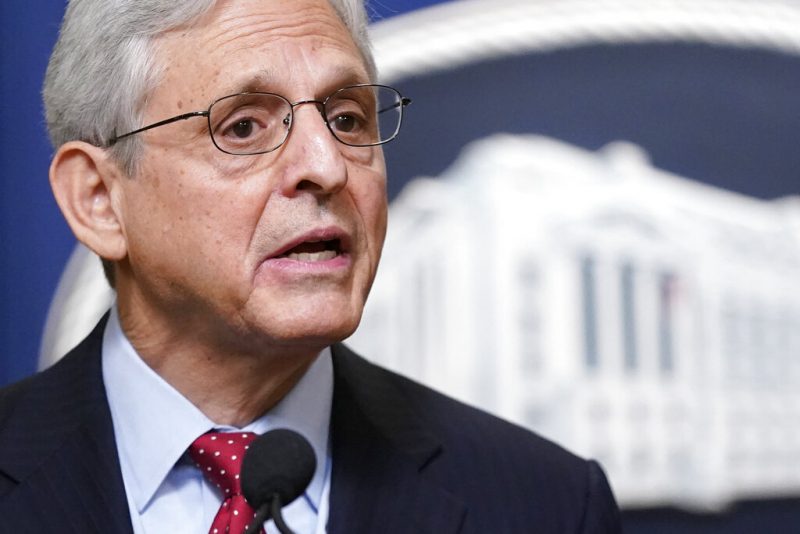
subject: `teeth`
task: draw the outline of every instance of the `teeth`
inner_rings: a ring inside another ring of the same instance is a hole
[[[291,253],[287,255],[288,258],[296,261],[307,262],[315,262],[331,260],[337,256],[337,252],[333,250],[325,250],[325,251],[310,253]]]

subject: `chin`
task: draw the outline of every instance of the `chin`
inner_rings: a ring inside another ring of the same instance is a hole
[[[264,333],[280,345],[311,346],[321,349],[332,344],[343,340],[350,336],[358,327],[361,317],[360,309],[356,312],[350,309],[329,310],[321,306],[303,313],[282,314],[267,323],[262,325]]]
[[[248,330],[262,338],[262,342],[269,341],[278,345],[311,346],[321,348],[349,337],[359,325],[364,305],[364,300],[359,293],[355,295],[350,291],[326,291],[317,287],[315,291],[298,292],[291,294],[272,292],[260,292],[248,304],[244,318]]]
[[[295,349],[318,352],[331,345],[347,338],[355,331],[355,327],[345,326],[338,328],[310,328],[305,324],[302,328],[290,329],[278,332],[273,331],[269,337],[271,343],[275,346],[285,348],[286,350]]]

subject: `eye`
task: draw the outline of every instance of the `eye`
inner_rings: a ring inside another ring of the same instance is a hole
[[[351,115],[344,114],[340,114],[335,117],[331,125],[338,132],[347,133],[351,133],[358,128],[358,120],[355,116]]]
[[[277,117],[271,117],[267,114],[261,113],[257,110],[239,110],[222,122],[215,130],[213,134],[214,139],[218,146],[224,150],[233,153],[250,153],[274,148],[275,144],[281,142],[276,137],[276,131],[279,132],[283,129],[274,127]]]
[[[250,154],[273,150],[282,143],[288,131],[287,118],[291,116],[291,108],[288,102],[280,96],[268,93],[241,93],[222,98],[214,103],[210,109],[209,124],[212,137],[217,147],[226,152],[237,154]]]
[[[215,135],[235,141],[245,141],[255,136],[259,136],[263,135],[265,129],[270,127],[268,118],[259,113],[237,112],[232,116],[223,121],[220,125],[215,128],[216,132]]]
[[[377,132],[376,95],[374,89],[370,86],[352,86],[341,89],[333,94],[325,104],[328,125],[339,141],[352,146],[364,146],[374,144],[377,140]]]
[[[363,107],[356,103],[351,101],[339,101],[334,103],[328,111],[328,122],[333,132],[343,140],[347,142],[354,142],[358,141],[368,127],[368,120]]]
[[[253,133],[254,125],[252,119],[245,119],[235,122],[230,128],[231,132],[237,137],[241,139],[247,138],[249,136]]]

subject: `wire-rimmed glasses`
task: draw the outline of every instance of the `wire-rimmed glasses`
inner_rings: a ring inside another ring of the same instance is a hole
[[[115,135],[108,141],[107,146],[112,146],[121,140],[144,131],[178,121],[202,116],[207,118],[208,128],[213,144],[223,152],[235,155],[250,155],[267,153],[278,149],[287,139],[294,120],[294,108],[304,104],[313,104],[318,108],[328,129],[337,140],[348,146],[362,147],[379,145],[395,139],[400,129],[404,108],[412,102],[390,86],[374,84],[356,84],[339,89],[323,100],[304,100],[293,103],[281,95],[265,92],[244,92],[222,97],[214,101],[207,110],[186,113],[154,123],[122,135]]]

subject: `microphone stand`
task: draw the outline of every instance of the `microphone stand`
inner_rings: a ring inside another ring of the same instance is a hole
[[[272,517],[279,531],[283,534],[295,534],[287,525],[284,520],[282,516],[282,506],[280,496],[276,493],[272,500],[271,505],[271,511]]]
[[[262,527],[263,523],[271,517],[274,521],[276,526],[281,534],[295,534],[285,522],[281,514],[282,505],[280,496],[276,492],[271,499],[260,506],[257,511],[253,521],[246,530],[244,534],[257,534]]]

